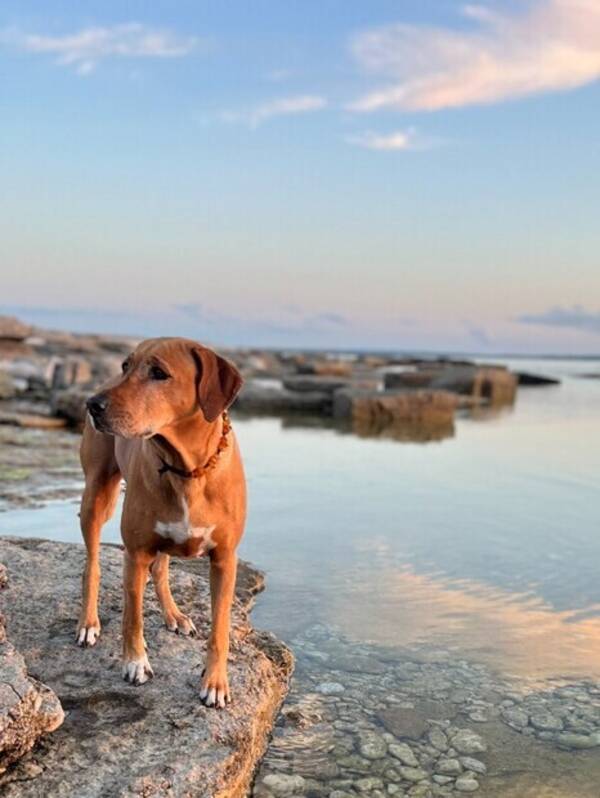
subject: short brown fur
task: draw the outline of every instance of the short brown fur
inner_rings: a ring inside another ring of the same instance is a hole
[[[97,603],[100,576],[99,551],[101,526],[114,514],[121,478],[127,482],[121,524],[124,551],[123,676],[134,683],[142,683],[153,674],[146,656],[143,629],[143,592],[150,572],[166,623],[169,629],[186,634],[195,634],[193,622],[177,606],[170,591],[168,573],[170,556],[195,557],[207,552],[210,558],[210,584],[212,604],[212,624],[200,693],[206,704],[223,707],[230,698],[227,670],[231,608],[236,578],[236,550],[243,533],[246,513],[245,479],[239,450],[233,430],[227,434],[227,443],[213,467],[198,478],[185,478],[169,470],[160,473],[164,461],[182,471],[200,470],[216,451],[223,433],[223,414],[241,387],[241,378],[234,366],[207,348],[187,339],[169,338],[143,341],[126,361],[123,375],[110,381],[89,402],[81,449],[81,459],[86,481],[81,507],[81,526],[87,549],[87,560],[83,578],[83,600],[78,629],[78,643],[93,646],[100,631]],[[181,531],[170,537],[163,531],[172,527]],[[185,538],[185,523],[191,534]]]

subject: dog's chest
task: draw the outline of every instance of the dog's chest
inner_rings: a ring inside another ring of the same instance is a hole
[[[164,521],[157,520],[154,531],[161,537],[171,541],[176,545],[185,547],[188,556],[201,556],[213,548],[212,534],[216,526],[204,523],[194,523],[191,518],[189,508],[186,501],[182,498],[182,505],[180,509],[180,517],[173,520]]]

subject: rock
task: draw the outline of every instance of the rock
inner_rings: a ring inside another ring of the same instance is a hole
[[[12,376],[4,371],[0,371],[0,400],[10,399],[17,395],[17,386]]]
[[[77,545],[5,537],[0,540],[0,559],[8,566],[9,584],[0,594],[0,609],[5,613],[11,638],[22,653],[29,668],[57,693],[66,711],[65,723],[39,747],[11,767],[10,779],[0,779],[2,798],[82,797],[182,795],[209,796],[224,794],[236,798],[245,794],[257,762],[264,752],[277,710],[286,692],[293,662],[288,649],[270,635],[251,629],[247,615],[253,573],[260,584],[260,576],[241,563],[242,587],[234,601],[229,676],[234,702],[223,712],[202,706],[198,694],[209,626],[208,562],[172,560],[171,586],[182,611],[192,614],[200,635],[195,640],[167,632],[152,591],[145,595],[145,634],[156,678],[138,689],[121,681],[120,638],[122,596],[122,551],[116,546],[101,547],[102,580],[100,596],[101,639],[93,649],[77,649],[73,639],[79,606],[84,547]],[[43,768],[34,778],[24,778],[32,765]]]
[[[384,375],[384,384],[387,390],[396,388],[440,390],[483,399],[491,404],[508,404],[514,402],[518,378],[504,367],[494,366],[478,366],[474,364],[442,363],[423,363],[416,371],[390,372]]]
[[[295,392],[305,393],[316,392],[314,391],[332,394],[339,389],[348,386],[349,382],[349,378],[331,377],[326,377],[310,375],[301,376],[295,375],[282,378],[282,382],[284,389]]]
[[[527,726],[529,722],[529,715],[525,710],[517,707],[508,707],[502,709],[501,716],[509,725],[519,728],[523,728]]]
[[[302,393],[290,391],[269,385],[262,384],[257,380],[248,380],[244,385],[233,407],[238,411],[256,414],[275,415],[290,413],[326,414],[331,415],[331,397],[328,393],[315,391]]]
[[[561,747],[571,749],[584,750],[596,747],[600,745],[600,733],[596,733],[591,735],[585,735],[566,732],[557,735],[556,740],[557,744]]]
[[[473,792],[477,791],[479,787],[479,782],[474,778],[466,775],[458,777],[454,785],[456,790],[467,793]]]
[[[487,772],[487,768],[485,764],[479,760],[472,757],[466,756],[460,757],[460,761],[465,770],[469,770],[482,775]]]
[[[25,428],[40,429],[61,429],[68,425],[65,418],[57,418],[49,416],[20,413],[4,413],[0,412],[0,425],[7,425]]]
[[[419,782],[426,778],[428,774],[420,768],[416,768],[403,766],[400,768],[400,772],[403,779],[408,781],[415,782]]]
[[[42,735],[55,731],[64,720],[64,713],[58,698],[52,690],[29,676],[23,657],[7,639],[2,618],[0,616],[0,773],[31,749]],[[5,571],[2,566],[2,588],[7,583]]]
[[[417,767],[419,763],[412,749],[405,743],[391,743],[389,746],[389,753],[393,756],[398,759],[404,764],[411,767]]]
[[[362,423],[374,426],[387,426],[400,422],[439,424],[446,424],[453,421],[457,400],[447,391],[396,391],[376,392],[365,390],[343,389],[335,392],[333,403],[333,414],[336,419]]]
[[[276,795],[291,795],[295,793],[299,793],[303,791],[305,784],[305,779],[301,776],[297,775],[275,774],[269,774],[263,778],[262,783],[266,786]]]
[[[429,731],[428,736],[429,743],[436,749],[441,752],[446,751],[448,747],[448,743],[447,738],[445,734],[440,728],[434,728]]]
[[[317,691],[324,695],[333,695],[342,693],[346,690],[342,684],[335,682],[324,682],[317,686]]]
[[[420,739],[428,729],[427,721],[425,716],[417,710],[405,708],[389,708],[379,712],[378,717],[385,728],[397,738],[407,738],[415,741]]]
[[[468,729],[460,729],[451,739],[452,746],[461,754],[468,754],[481,753],[487,751],[487,746],[481,737],[474,732]]]
[[[315,360],[309,363],[298,363],[298,373],[304,375],[311,374],[323,376],[348,377],[352,374],[352,363],[345,360]]]
[[[369,792],[373,790],[379,789],[383,789],[384,785],[382,780],[377,777],[369,777],[360,779],[355,782],[355,786],[362,792]]]
[[[530,715],[530,722],[533,727],[540,731],[561,731],[563,728],[563,723],[561,719],[553,715],[549,712],[543,711],[538,711]]]
[[[52,413],[59,418],[66,420],[67,424],[72,427],[77,428],[81,427],[85,421],[86,411],[85,403],[87,399],[91,395],[91,391],[76,387],[65,390],[57,391],[53,394],[51,406]]]
[[[381,674],[386,671],[385,665],[372,656],[357,654],[348,656],[340,654],[329,660],[329,666],[332,670],[336,670],[352,673]]]
[[[454,781],[453,777],[435,774],[432,778],[435,783],[442,786],[452,783]]]
[[[367,759],[371,760],[382,759],[387,753],[388,747],[386,741],[380,736],[374,733],[369,733],[362,736],[359,741],[359,750],[361,755]]]
[[[558,385],[562,382],[558,379],[542,375],[534,374],[527,372],[520,371],[516,373],[519,385],[530,386],[541,386]]]
[[[23,341],[31,334],[31,327],[14,317],[8,316],[0,316],[0,339],[8,341]]]
[[[436,773],[443,775],[459,775],[462,771],[462,767],[458,759],[454,758],[443,758],[437,761],[435,768]]]

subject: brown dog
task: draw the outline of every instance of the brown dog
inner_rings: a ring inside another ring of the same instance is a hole
[[[122,477],[127,483],[121,526],[124,548],[123,678],[140,685],[154,675],[146,654],[143,630],[143,594],[150,570],[168,630],[194,636],[195,625],[177,606],[169,589],[169,556],[197,557],[207,553],[210,558],[210,585],[212,605],[212,626],[207,648],[207,657],[200,687],[200,698],[209,706],[224,707],[230,698],[227,674],[230,616],[236,577],[236,549],[243,532],[246,511],[245,482],[239,449],[225,412],[241,388],[242,378],[234,366],[211,350],[189,340],[172,338],[146,340],[123,362],[123,374],[106,385],[86,403],[88,411],[81,447],[81,459],[86,481],[81,507],[81,527],[87,549],[87,562],[83,577],[83,601],[76,639],[80,646],[94,646],[101,631],[97,608],[100,571],[99,552],[101,527],[114,513]]]

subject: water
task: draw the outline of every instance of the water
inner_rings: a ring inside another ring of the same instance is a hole
[[[374,775],[382,781],[362,790],[368,794],[420,794],[402,780],[394,782],[389,757],[372,761],[361,778],[359,761],[350,762],[362,743],[356,735],[383,734],[381,707],[415,705],[415,691],[396,668],[410,655],[438,670],[433,675],[417,670],[418,680],[464,681],[472,702],[485,699],[493,674],[504,690],[525,688],[532,701],[568,713],[554,690],[568,682],[589,685],[581,703],[597,701],[594,684],[600,680],[600,504],[596,498],[600,464],[600,382],[576,376],[600,370],[599,364],[588,361],[518,361],[514,367],[562,378],[560,387],[520,388],[515,407],[497,414],[484,413],[457,419],[454,437],[426,444],[360,438],[319,427],[304,427],[271,419],[235,420],[249,480],[249,521],[239,554],[267,572],[267,588],[254,611],[254,625],[270,629],[291,644],[298,656],[298,671],[290,702],[321,713],[321,723],[282,723],[257,780],[256,795],[272,795],[268,775],[303,774],[315,796],[362,791],[355,781]],[[565,755],[551,748],[553,737],[520,776],[510,775],[507,760],[497,759],[497,779],[480,777],[482,795],[541,795],[539,778],[547,779],[548,796],[596,796],[598,772],[564,786],[555,770]],[[42,509],[0,513],[0,532],[80,541],[75,504],[63,501]],[[341,683],[348,703],[333,695],[324,696],[318,686],[328,680]],[[380,692],[369,709],[361,687],[375,681]],[[414,746],[420,765],[436,772],[426,747]],[[374,674],[347,664],[353,657],[377,663]],[[538,729],[528,736],[512,732],[517,749],[526,738],[541,746]],[[117,520],[106,527],[103,540],[119,541]],[[492,700],[486,710],[490,722],[499,717],[500,705]],[[583,729],[595,730],[595,718],[576,717]],[[498,729],[491,724],[488,737],[498,749]],[[441,700],[444,690],[432,688],[428,696]],[[452,669],[458,659],[466,663],[460,673]],[[528,793],[527,774],[536,782]],[[564,729],[578,727],[572,718]],[[579,769],[588,774],[590,760]],[[460,711],[473,712],[473,703]]]

